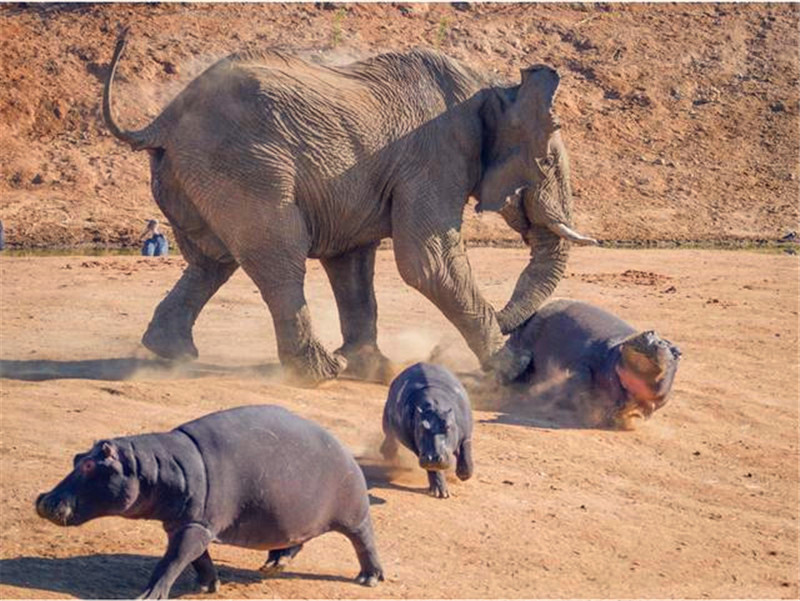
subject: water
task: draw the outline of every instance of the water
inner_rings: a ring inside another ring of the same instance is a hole
[[[65,248],[41,248],[19,249],[6,249],[0,252],[0,257],[6,256],[11,257],[39,257],[62,256],[125,256],[140,255],[140,248],[102,248],[80,247],[67,247]]]

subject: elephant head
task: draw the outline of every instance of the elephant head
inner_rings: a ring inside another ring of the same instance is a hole
[[[511,332],[531,316],[553,291],[565,270],[568,251],[567,241],[582,244],[597,244],[594,239],[583,236],[571,229],[571,196],[569,161],[560,133],[560,125],[553,111],[553,100],[560,80],[556,70],[544,65],[537,65],[521,71],[521,85],[509,88],[492,88],[488,94],[481,113],[484,129],[482,177],[474,193],[478,200],[477,210],[497,210],[531,248],[531,258],[518,280],[511,298],[497,316],[503,334]]]

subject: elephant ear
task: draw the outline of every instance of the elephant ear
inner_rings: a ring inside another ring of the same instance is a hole
[[[532,117],[536,121],[536,126],[543,129],[545,134],[549,135],[560,127],[559,121],[553,111],[553,104],[560,81],[560,77],[557,71],[548,65],[538,64],[521,70],[521,86],[514,108],[515,112],[521,117],[525,116],[529,121]]]

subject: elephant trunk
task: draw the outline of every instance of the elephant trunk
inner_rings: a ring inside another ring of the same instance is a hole
[[[531,256],[529,262],[520,275],[511,298],[502,310],[496,314],[502,333],[507,335],[527,320],[552,293],[565,272],[568,255],[568,243],[546,226],[533,225],[525,234],[526,242],[531,246]]]

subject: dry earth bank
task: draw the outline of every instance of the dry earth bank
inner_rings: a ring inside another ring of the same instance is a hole
[[[121,26],[130,25],[134,34],[121,66],[117,99],[121,122],[131,128],[152,119],[183,86],[215,60],[236,50],[277,46],[321,62],[341,63],[386,51],[422,46],[436,47],[473,66],[516,80],[520,68],[543,61],[558,67],[563,79],[557,102],[573,164],[577,229],[606,240],[684,240],[777,239],[798,227],[798,175],[800,6],[796,3],[766,4],[424,4],[324,4],[328,9],[309,4],[22,4],[0,5],[0,213],[10,246],[130,245],[146,219],[158,213],[149,193],[149,171],[145,153],[134,154],[110,136],[99,113],[100,96],[115,38]],[[467,209],[466,238],[483,242],[516,238],[498,216],[477,217]]]

